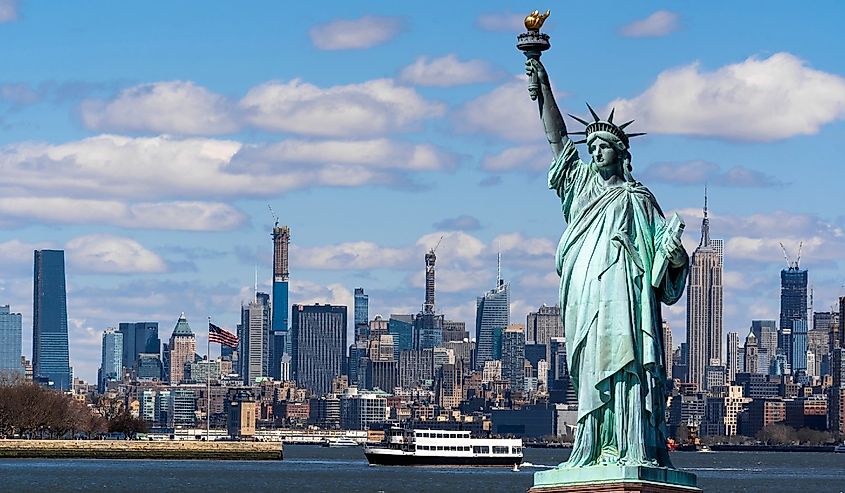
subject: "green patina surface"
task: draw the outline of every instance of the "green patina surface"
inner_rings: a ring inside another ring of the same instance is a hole
[[[530,79],[529,93],[537,102],[553,157],[548,176],[548,185],[559,197],[566,226],[556,251],[556,266],[560,279],[559,300],[566,338],[568,368],[578,400],[578,423],[572,452],[567,462],[535,476],[536,486],[573,482],[635,480],[695,486],[695,475],[674,470],[666,446],[665,410],[667,373],[664,365],[666,349],[663,345],[661,303],[673,304],[681,298],[689,269],[689,258],[681,243],[684,222],[677,215],[667,220],[651,191],[633,177],[630,138],[637,135],[624,130],[633,122],[614,124],[614,111],[603,120],[590,107],[591,119],[574,118],[586,126],[579,142],[572,141],[553,94],[546,69],[540,61],[540,50],[525,45],[526,34],[517,46],[526,53],[526,73]],[[583,162],[576,145],[585,142],[591,159]]]
[[[671,468],[659,467],[599,465],[595,466],[573,468],[569,467],[561,467],[534,473],[534,487],[588,484],[631,482],[644,482],[689,487],[691,491],[700,491],[696,488],[697,482],[696,475]]]

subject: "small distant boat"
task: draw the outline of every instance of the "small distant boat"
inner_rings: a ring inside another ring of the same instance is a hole
[[[327,439],[323,442],[322,446],[331,448],[348,447],[357,447],[359,444],[355,441],[349,438],[339,438],[335,439]]]
[[[844,443],[837,445],[834,449],[834,453],[845,453],[845,443]]]
[[[713,451],[706,445],[701,445],[698,449],[697,451],[700,453],[712,453]]]

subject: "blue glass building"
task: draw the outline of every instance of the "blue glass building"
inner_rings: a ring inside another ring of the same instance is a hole
[[[9,305],[0,306],[0,375],[8,373],[14,373],[22,376],[23,370],[21,363],[22,349],[22,317],[20,313],[11,313]]]
[[[158,322],[136,322],[132,323],[119,323],[119,332],[123,334],[122,359],[122,364],[125,369],[133,368],[140,354],[159,354],[161,350],[161,342],[159,336],[159,329]]]
[[[476,324],[476,332],[477,344],[475,356],[475,369],[483,369],[485,362],[500,358],[501,350],[501,333],[510,324],[509,313],[509,285],[499,278],[496,287],[477,299]]]
[[[363,288],[354,288],[354,330],[355,340],[366,340],[369,336],[368,324],[369,320],[368,301],[368,295],[365,294]]]
[[[101,365],[99,370],[98,389],[100,393],[104,392],[108,381],[116,381],[122,379],[123,367],[123,359],[124,337],[123,333],[110,328],[105,330],[102,335]]]
[[[789,269],[782,269],[781,274],[780,326],[780,331],[778,335],[778,349],[786,355],[788,363],[794,367],[793,351],[793,336],[795,323],[799,321],[803,322],[806,331],[808,313],[807,308],[808,301],[807,297],[808,273],[806,269],[801,269],[797,261],[790,263]]]
[[[67,311],[64,250],[35,250],[34,256],[33,336],[33,374],[36,379],[50,382],[54,388],[66,390],[71,388],[71,371],[69,365]]]

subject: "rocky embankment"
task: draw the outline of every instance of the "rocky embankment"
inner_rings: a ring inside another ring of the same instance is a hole
[[[99,440],[26,440],[10,439],[0,441],[0,458],[53,458],[114,459],[223,460],[279,460],[283,458],[282,444],[278,442],[176,441]]]

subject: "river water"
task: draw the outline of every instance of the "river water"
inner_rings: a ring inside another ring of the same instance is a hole
[[[285,460],[276,462],[256,461],[189,461],[0,459],[0,491],[5,492],[188,492],[319,492],[342,493],[350,492],[385,493],[403,492],[464,493],[525,492],[532,484],[532,475],[539,467],[523,467],[518,473],[507,469],[456,468],[369,467],[360,448],[329,448],[290,445],[285,447]],[[810,493],[845,492],[845,454],[821,453],[697,452],[675,452],[672,456],[675,466],[698,474],[699,484],[707,493],[795,492]],[[525,449],[525,460],[535,465],[553,465],[563,460],[569,452],[549,449]]]

